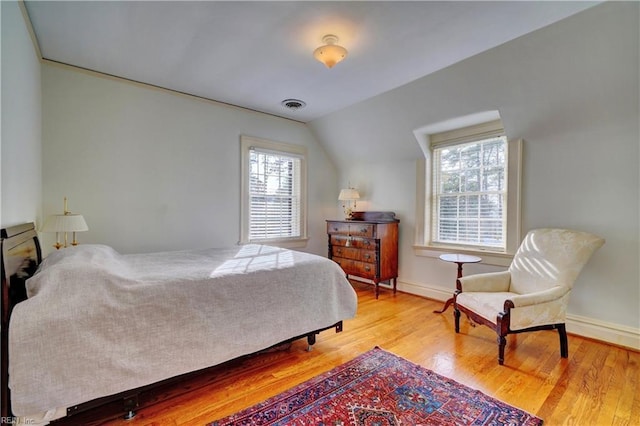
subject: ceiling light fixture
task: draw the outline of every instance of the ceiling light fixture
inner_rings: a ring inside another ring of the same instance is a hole
[[[307,105],[304,101],[296,99],[286,99],[281,102],[282,106],[293,111],[304,108]]]
[[[318,47],[314,52],[314,57],[319,61],[329,68],[331,68],[346,57],[348,52],[344,47],[336,44],[338,41],[338,37],[334,35],[325,35],[322,40],[325,45]]]

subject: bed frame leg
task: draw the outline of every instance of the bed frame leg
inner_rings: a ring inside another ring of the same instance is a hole
[[[135,409],[139,407],[138,399],[138,395],[134,394],[124,398],[123,402],[123,406],[125,413],[123,416],[123,420],[132,420],[136,415]]]
[[[311,333],[307,335],[307,340],[308,344],[307,351],[308,352],[312,351],[313,347],[313,346],[316,342],[316,333]]]

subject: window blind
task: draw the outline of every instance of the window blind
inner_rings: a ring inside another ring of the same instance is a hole
[[[300,156],[255,147],[251,147],[249,159],[250,166],[249,177],[249,241],[257,240],[301,237],[300,225],[301,207],[301,190],[300,186],[301,160]]]

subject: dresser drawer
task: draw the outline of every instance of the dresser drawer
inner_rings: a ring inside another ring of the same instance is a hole
[[[371,250],[365,250],[353,247],[333,246],[332,249],[332,257],[338,257],[373,263],[376,261],[376,256],[375,251]]]
[[[345,246],[349,247],[360,248],[368,250],[375,250],[376,245],[375,240],[371,239],[362,238],[356,237],[351,237],[339,235],[332,235],[330,238],[330,242],[332,246]]]
[[[374,279],[376,276],[376,267],[375,263],[368,263],[350,259],[335,257],[332,259],[337,263],[338,263],[347,275],[355,275],[363,278],[370,279]]]
[[[328,234],[338,234],[355,236],[370,237],[370,238],[374,236],[374,225],[370,224],[358,223],[354,222],[350,223],[338,222],[327,222],[327,230]]]

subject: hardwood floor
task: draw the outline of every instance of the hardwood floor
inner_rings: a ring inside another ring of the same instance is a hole
[[[260,354],[229,363],[218,369],[195,379],[182,389],[183,394],[138,412],[135,419],[110,421],[108,425],[203,425],[264,400],[347,361],[376,346],[382,348],[489,395],[541,417],[547,425],[640,425],[640,353],[575,336],[569,335],[569,359],[560,358],[557,332],[545,331],[508,336],[504,366],[498,366],[496,336],[488,327],[471,327],[466,319],[462,321],[460,334],[455,335],[452,308],[440,315],[431,312],[442,307],[442,303],[407,294],[382,290],[378,301],[374,297],[373,287],[354,282],[359,298],[359,309],[355,319],[345,321],[342,334],[329,330],[320,334],[312,351],[307,353],[305,340],[296,341],[288,349]]]

